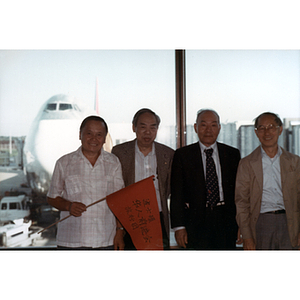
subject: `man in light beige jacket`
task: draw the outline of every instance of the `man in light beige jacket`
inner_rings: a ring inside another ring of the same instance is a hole
[[[252,250],[259,249],[263,250],[280,249],[299,249],[300,243],[300,157],[286,151],[278,146],[278,139],[281,134],[283,129],[281,120],[276,114],[270,113],[263,113],[256,118],[255,123],[255,132],[261,143],[262,144],[249,155],[240,161],[237,174],[236,185],[235,198],[237,213],[236,219],[243,239],[243,246],[245,250]]]

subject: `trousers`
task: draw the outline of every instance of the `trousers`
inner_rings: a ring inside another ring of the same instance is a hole
[[[280,214],[264,213],[260,214],[256,225],[256,250],[292,250],[294,249],[291,244],[289,236],[287,223],[286,214]]]

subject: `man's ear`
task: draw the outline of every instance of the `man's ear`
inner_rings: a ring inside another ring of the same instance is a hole
[[[197,133],[197,125],[198,124],[194,123],[194,128],[196,135]]]
[[[132,128],[133,132],[136,132],[134,124],[132,124]]]

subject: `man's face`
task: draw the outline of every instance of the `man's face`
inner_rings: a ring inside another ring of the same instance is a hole
[[[207,111],[203,113],[198,117],[197,123],[194,124],[194,129],[198,136],[201,143],[208,147],[209,146],[213,144],[216,140],[220,131],[221,127],[219,123],[218,118],[214,113],[210,111]]]
[[[277,147],[277,145],[278,139],[282,132],[283,128],[282,126],[278,126],[278,125],[275,121],[274,117],[270,115],[266,115],[261,117],[260,117],[257,124],[257,129],[259,130],[255,130],[255,132],[261,144],[264,149],[272,147]]]
[[[89,120],[86,124],[80,133],[80,141],[81,139],[83,153],[94,155],[92,154],[100,154],[101,152],[102,147],[105,142],[106,136],[106,131],[105,127],[103,123],[99,121]]]
[[[157,134],[158,126],[155,116],[153,114],[146,112],[147,113],[143,113],[138,119],[136,128],[133,124],[133,130],[136,134],[136,135],[138,146],[142,147],[146,147],[146,148],[151,146],[155,139]]]

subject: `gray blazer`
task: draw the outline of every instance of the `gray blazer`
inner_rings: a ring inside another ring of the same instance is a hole
[[[241,231],[243,238],[253,238],[256,243],[256,236],[255,227],[260,213],[263,188],[263,176],[261,150],[260,146],[249,155],[241,160],[238,168],[236,184],[235,199],[237,211],[237,222]],[[297,245],[298,234],[300,233],[300,157],[290,153],[282,149],[282,154],[280,157],[281,181],[282,190],[287,219],[290,240],[293,247]]]

